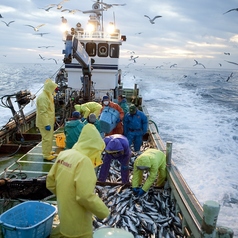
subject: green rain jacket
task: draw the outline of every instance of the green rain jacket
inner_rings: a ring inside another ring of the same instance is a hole
[[[149,167],[149,175],[142,188],[145,192],[147,192],[151,186],[152,186],[158,175],[157,186],[163,186],[166,178],[166,158],[165,154],[161,151],[156,149],[148,149],[135,160],[134,165],[132,183],[132,187],[135,188],[140,186],[142,182],[143,176],[143,170],[139,170],[136,166],[144,166]]]
[[[60,221],[60,233],[65,236],[70,237],[75,237],[92,234],[92,213],[100,219],[106,218],[109,214],[109,210],[100,198],[96,195],[94,191],[97,179],[93,165],[89,157],[97,154],[104,149],[101,142],[98,142],[97,136],[98,135],[92,132],[98,132],[94,125],[88,124],[82,129],[89,132],[87,137],[85,133],[76,143],[73,148],[61,152],[47,175],[46,185],[49,190],[57,196],[57,202]],[[91,130],[90,126],[92,126],[96,130]]]
[[[44,127],[48,125],[54,125],[55,119],[55,110],[53,94],[55,89],[57,88],[57,84],[52,81],[51,79],[47,79],[44,84],[44,88],[42,92],[37,98],[36,105],[37,103],[36,112],[36,126],[40,128]]]

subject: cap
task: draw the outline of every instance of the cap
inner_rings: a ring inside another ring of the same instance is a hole
[[[96,115],[94,113],[90,113],[88,117],[88,122],[91,123],[95,123],[96,121]]]
[[[134,104],[131,104],[129,108],[130,113],[132,114],[136,113],[137,108],[136,107]]]
[[[75,118],[80,118],[80,113],[78,111],[74,111],[72,114],[72,117]]]
[[[103,96],[103,102],[105,100],[109,100],[109,97],[107,96]]]

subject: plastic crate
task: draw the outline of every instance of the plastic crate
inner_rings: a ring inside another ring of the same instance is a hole
[[[65,138],[66,138],[64,133],[60,133],[55,135],[56,141],[56,145],[61,148],[65,148]]]
[[[110,107],[105,107],[102,112],[100,116],[100,121],[99,119],[100,124],[100,128],[102,132],[107,133],[111,132],[116,126],[117,125],[117,121],[120,117],[120,116],[119,112],[115,109]]]
[[[49,236],[52,228],[54,214],[56,213],[56,207],[53,206],[47,203],[35,201],[27,201],[15,206],[2,214],[0,218],[0,223],[2,231],[4,238],[45,238]]]

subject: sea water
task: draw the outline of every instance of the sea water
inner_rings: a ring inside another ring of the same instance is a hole
[[[217,201],[220,205],[220,211],[217,224],[229,227],[233,229],[235,233],[235,237],[238,237],[238,228],[237,224],[238,216],[238,123],[238,68],[233,70],[223,69],[175,68],[162,69],[154,67],[143,67],[134,65],[122,67],[123,75],[122,79],[125,87],[133,87],[135,83],[139,86],[141,94],[148,109],[151,119],[157,124],[160,135],[164,141],[171,141],[173,144],[172,158],[188,184],[201,204],[208,200],[212,200]],[[42,88],[43,83],[48,77],[54,80],[56,72],[61,65],[37,64],[0,64],[1,79],[0,90],[0,97],[6,95],[15,93],[21,90],[28,90],[37,96]],[[0,107],[0,125],[4,125],[12,115],[10,110],[7,108]],[[29,111],[35,109],[35,100],[23,110]]]

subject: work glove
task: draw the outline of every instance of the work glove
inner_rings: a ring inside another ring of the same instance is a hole
[[[45,130],[50,131],[51,130],[51,126],[50,125],[46,125],[48,126],[45,126]]]
[[[140,189],[141,188],[135,187],[137,188],[132,188],[132,190],[134,194],[134,195],[138,195],[138,193]]]
[[[83,118],[82,116],[81,121],[84,122],[85,120],[84,116]]]
[[[144,195],[145,193],[145,191],[141,188],[139,188],[138,195],[139,197]]]

